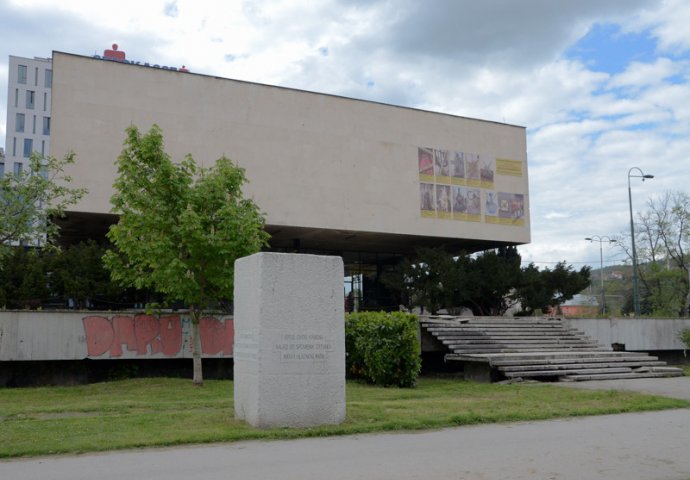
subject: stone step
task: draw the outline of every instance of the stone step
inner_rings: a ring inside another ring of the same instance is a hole
[[[517,344],[550,344],[581,345],[585,344],[595,346],[592,342],[586,340],[575,338],[541,338],[519,337],[500,339],[491,338],[479,338],[467,339],[461,338],[447,339],[443,343],[449,346],[462,345],[498,344],[500,345]]]
[[[586,340],[591,341],[588,337],[565,333],[554,333],[534,335],[523,332],[522,333],[506,334],[483,334],[479,333],[463,334],[452,333],[435,335],[433,336],[440,340],[473,339],[500,339],[511,340],[524,338],[525,339],[545,340],[552,339]]]
[[[544,351],[554,351],[554,346],[544,347],[545,348],[535,347],[520,347],[508,348],[506,347],[476,348],[457,349],[452,352],[457,355],[480,354],[496,354],[519,353],[536,353]],[[591,347],[578,347],[560,346],[565,351],[585,352],[589,351],[593,352],[597,351],[597,348]]]
[[[447,319],[422,320],[422,327],[452,352],[445,355],[445,360],[463,362],[476,373],[484,369],[497,371],[506,378],[538,378],[555,377],[559,380],[572,381],[591,379],[638,378],[683,375],[680,369],[664,367],[665,363],[652,356],[638,352],[615,352],[604,348],[577,329],[567,327],[559,320],[534,319],[525,321],[512,319],[463,318],[458,321]]]
[[[504,375],[508,378],[523,378],[548,377],[578,375],[596,375],[632,373],[632,369],[624,367],[616,367],[614,368],[602,368],[580,369],[553,371],[555,370],[533,370],[521,372],[504,372]]]
[[[422,323],[422,327],[430,329],[483,329],[481,330],[506,329],[539,330],[566,329],[575,329],[564,324],[532,324],[528,325],[512,324],[484,324],[486,325],[472,323],[454,324],[434,324]]]
[[[625,362],[626,364],[630,362],[657,362],[659,358],[651,356],[623,357],[613,357],[597,356],[593,357],[587,356],[584,358],[559,358],[541,359],[503,360],[490,361],[491,365],[501,369],[516,366],[532,366],[537,365],[564,364],[597,363],[616,362]],[[660,364],[665,364],[665,362],[660,362]]]
[[[583,349],[594,351],[598,350],[597,346],[586,344],[547,343],[507,343],[473,344],[449,344],[448,347],[455,353],[462,351],[474,350],[511,349],[516,350],[533,349],[536,351],[550,351],[559,350],[570,351],[574,349],[578,350]],[[508,353],[518,353],[516,352],[505,352]]]
[[[522,331],[489,333],[478,330],[477,331],[459,332],[431,332],[437,339],[456,338],[470,338],[479,337],[484,338],[488,337],[495,338],[508,338],[524,336],[528,336],[533,338],[552,337],[560,337],[562,336],[576,338],[581,338],[585,336],[574,332],[530,332],[527,334]]]
[[[500,372],[525,372],[537,370],[548,371],[571,370],[594,369],[617,368],[627,367],[631,368],[635,367],[654,366],[665,366],[665,361],[638,361],[630,362],[626,361],[614,362],[582,363],[562,363],[542,365],[525,365],[507,366],[497,367]]]
[[[469,319],[465,320],[462,319],[458,321],[454,320],[431,320],[422,318],[418,321],[423,324],[448,325],[520,325],[524,326],[535,325],[563,325],[564,322],[558,321],[524,321],[507,318],[500,321],[492,320]]]
[[[629,379],[642,378],[658,378],[682,376],[683,374],[682,370],[678,369],[678,372],[668,372],[664,371],[656,372],[637,372],[614,374],[599,374],[577,375],[566,375],[560,378],[561,381],[579,381],[602,380]]]
[[[530,318],[522,317],[518,318],[512,317],[448,317],[444,318],[440,317],[420,317],[420,323],[452,323],[450,324],[463,323],[492,324],[500,324],[504,323],[528,325],[529,324],[558,324],[563,323],[559,320],[555,319]]]
[[[513,352],[501,354],[469,354],[465,355],[459,354],[447,354],[445,357],[451,360],[470,361],[486,361],[491,363],[505,361],[523,361],[542,360],[559,359],[560,362],[564,359],[586,359],[595,357],[604,358],[638,357],[644,355],[637,352],[619,352],[615,351],[598,349],[598,350],[582,352],[583,351],[565,351],[561,350],[536,352]],[[656,359],[656,357],[651,358]]]
[[[487,337],[500,336],[528,336],[532,337],[547,336],[561,336],[586,337],[586,335],[576,331],[561,331],[553,330],[533,332],[527,331],[523,329],[517,329],[510,331],[490,331],[477,329],[463,331],[457,330],[451,330],[437,331],[427,330],[427,332],[435,337],[440,337],[449,336],[453,337],[462,336],[483,336]]]

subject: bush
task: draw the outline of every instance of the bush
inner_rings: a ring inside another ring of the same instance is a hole
[[[413,387],[421,368],[421,350],[416,316],[399,312],[388,313],[384,312],[360,312],[347,315],[345,327],[346,339],[347,369],[350,376],[363,378],[372,383],[385,386]]]

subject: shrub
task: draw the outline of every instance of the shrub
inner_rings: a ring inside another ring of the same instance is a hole
[[[416,316],[399,312],[388,313],[384,312],[360,312],[346,315],[346,337],[347,369],[350,376],[363,378],[372,383],[385,386],[413,387],[421,368],[421,350]]]

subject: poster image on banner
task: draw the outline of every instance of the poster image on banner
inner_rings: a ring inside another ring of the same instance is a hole
[[[468,153],[464,153],[465,162],[466,182],[468,186],[478,187],[481,185],[480,174],[480,160],[478,154]]]
[[[478,154],[479,162],[479,166],[480,184],[482,188],[487,189],[494,189],[495,162],[495,158],[488,155]]]
[[[506,225],[524,225],[525,221],[525,196],[521,194],[499,192],[498,197],[498,213],[499,223]]]
[[[419,177],[421,181],[429,182],[433,183],[434,179],[434,156],[433,149],[428,148],[424,148],[418,147],[418,159]]]
[[[486,196],[484,210],[486,216],[498,217],[498,197],[496,192],[491,191],[487,191]]]
[[[434,152],[434,167],[436,178],[435,176],[436,183],[451,184],[450,170],[450,166],[449,151],[447,150],[436,149]]]
[[[420,205],[421,213],[423,217],[436,217],[435,201],[434,190],[434,185],[426,183],[420,183]]]
[[[452,153],[451,164],[451,183],[455,185],[466,185],[465,174],[465,170],[464,153],[457,151]]]
[[[446,185],[436,185],[436,202],[437,218],[446,218],[448,219],[452,218],[451,209],[451,197],[450,186]]]
[[[456,220],[481,222],[481,193],[479,189],[475,189],[455,186],[452,187],[453,201],[453,214],[452,218]]]

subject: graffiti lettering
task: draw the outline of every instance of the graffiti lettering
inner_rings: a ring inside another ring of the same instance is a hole
[[[88,357],[98,357],[108,354],[112,358],[122,357],[124,352],[136,352],[136,356],[152,355],[174,357],[179,355],[183,348],[183,323],[180,317],[175,315],[158,317],[147,315],[124,316],[118,314],[110,319],[103,316],[89,316],[82,319],[86,338]],[[204,355],[231,355],[234,336],[233,322],[230,318],[222,320],[212,317],[203,317],[199,323],[202,349]]]

